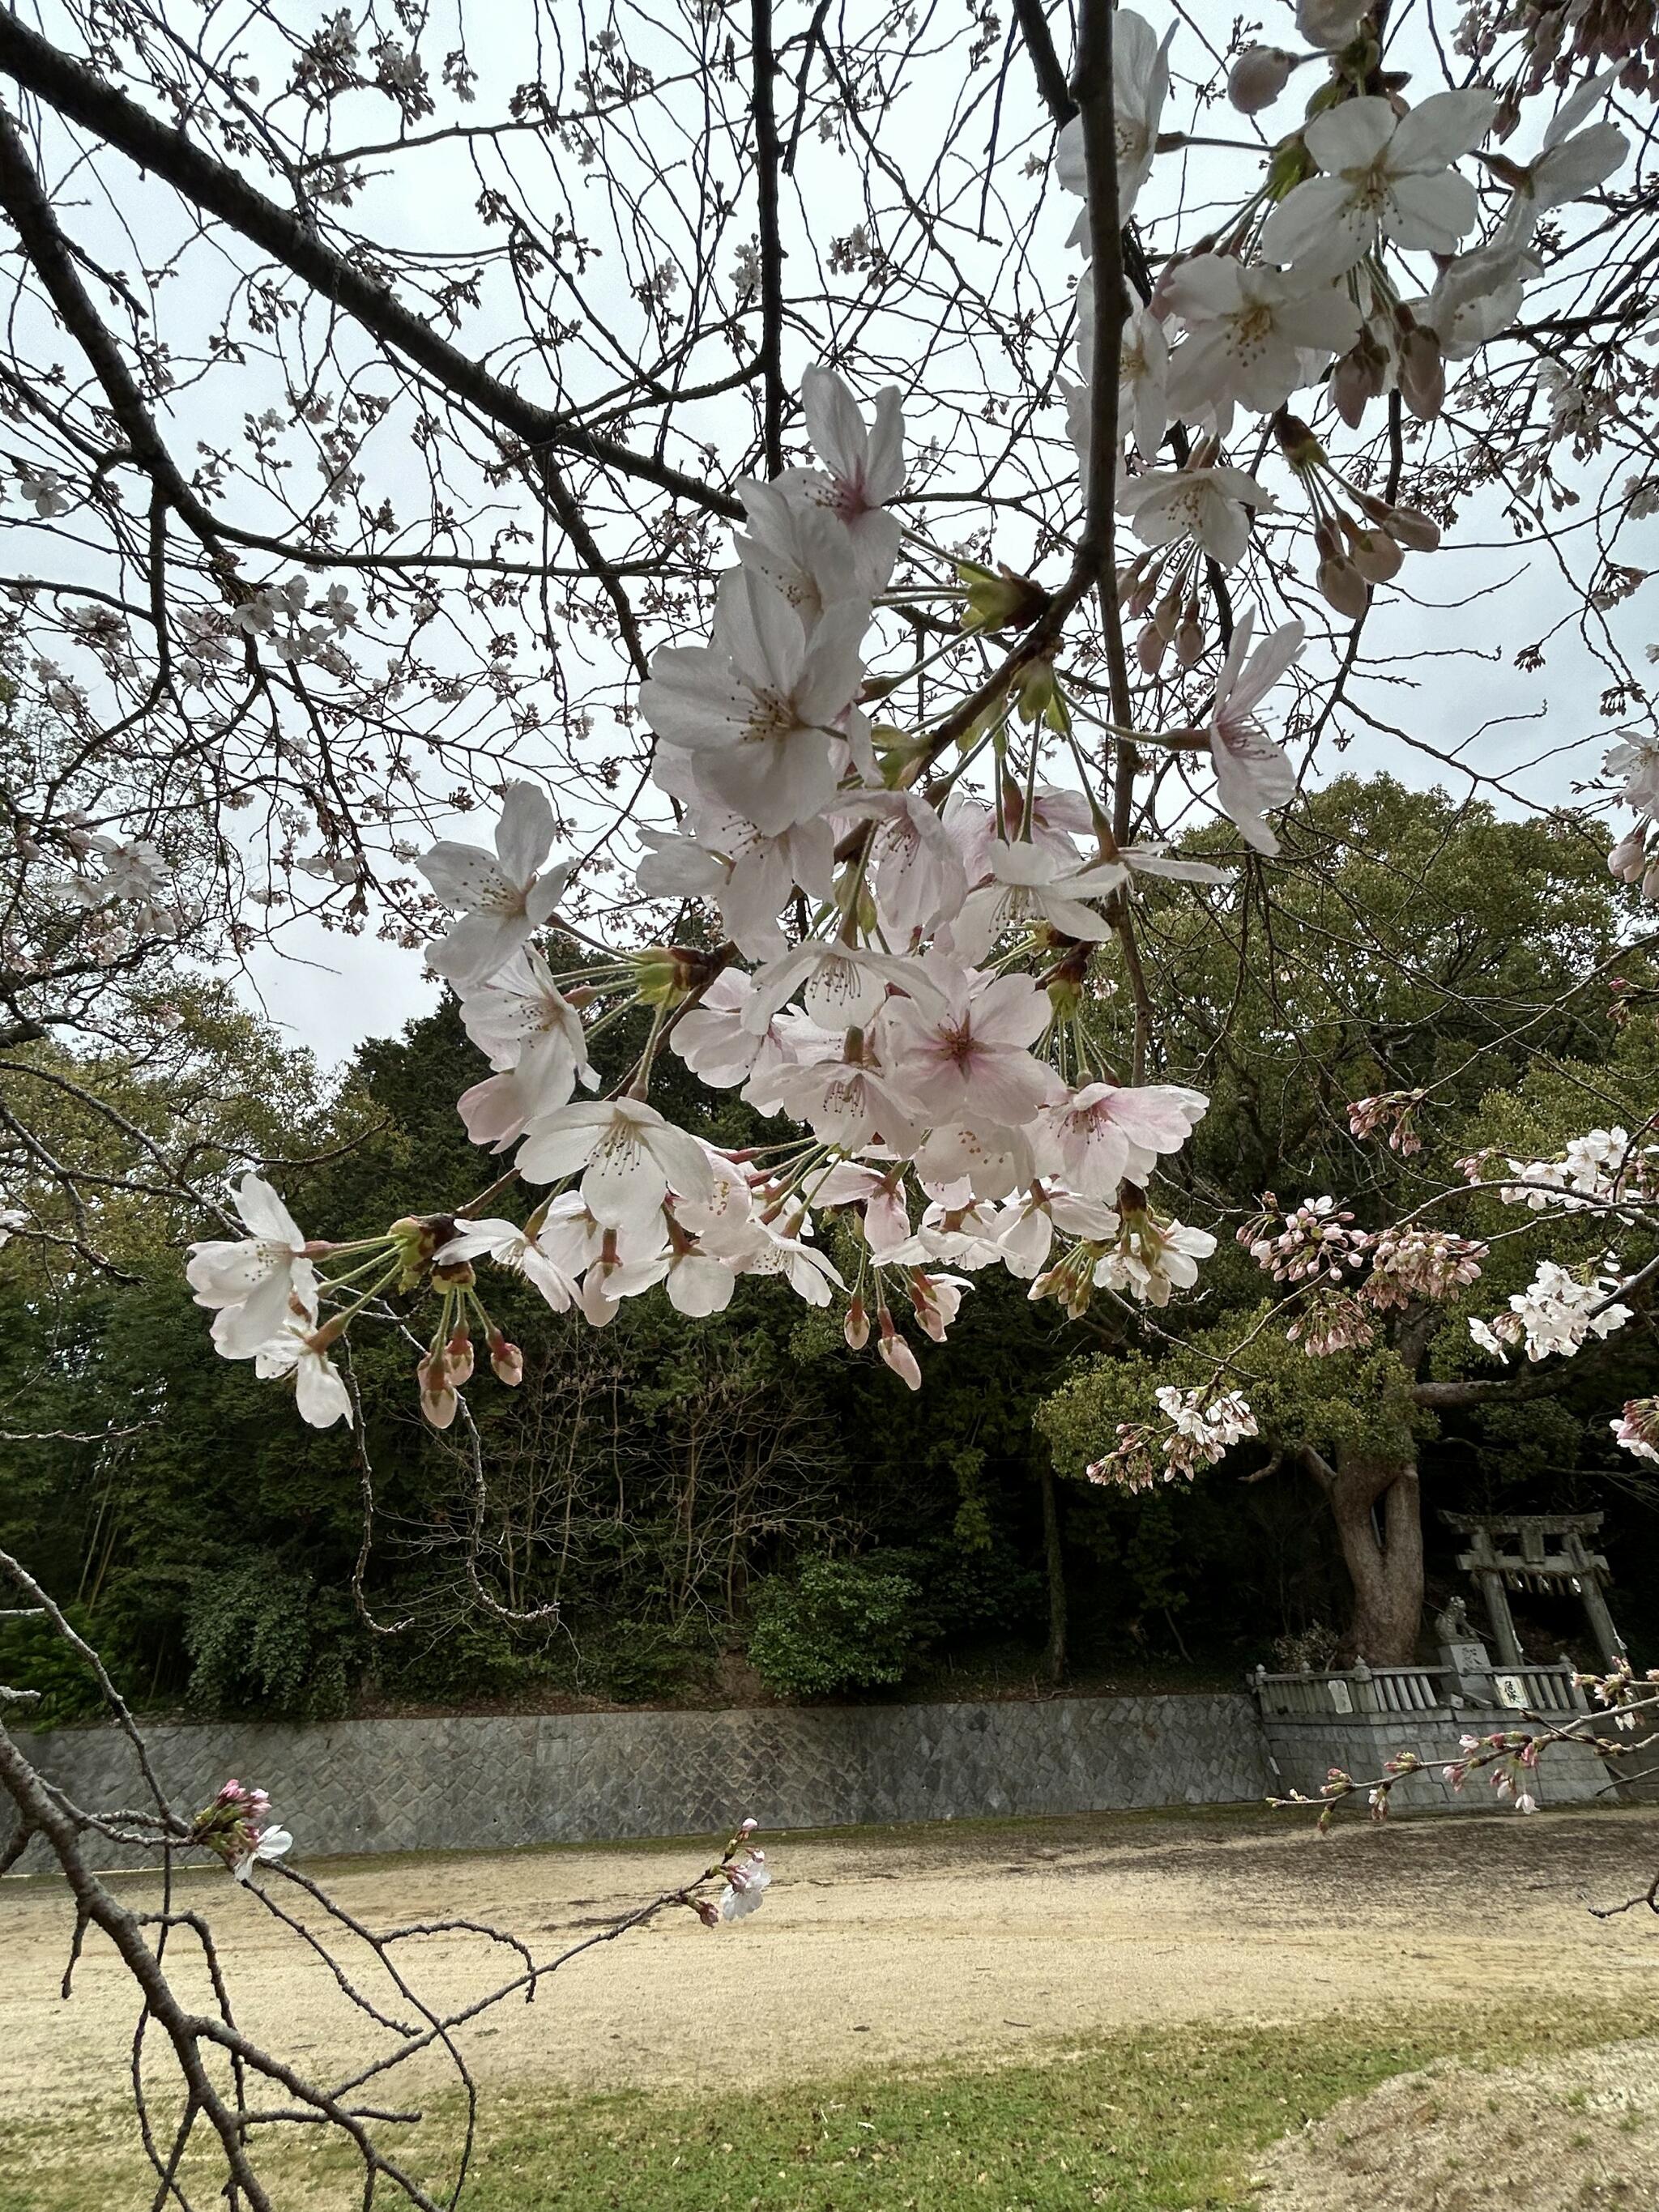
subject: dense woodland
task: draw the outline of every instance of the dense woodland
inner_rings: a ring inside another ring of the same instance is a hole
[[[1354,1649],[1354,1594],[1336,1517],[1295,1455],[1393,1425],[1419,1468],[1429,1609],[1457,1582],[1440,1508],[1603,1509],[1617,1613],[1640,1662],[1659,1641],[1659,1491],[1608,1434],[1623,1400],[1659,1389],[1652,1310],[1605,1344],[1509,1378],[1478,1404],[1426,1409],[1416,1384],[1474,1374],[1466,1316],[1491,1311],[1536,1265],[1524,1218],[1472,1199],[1459,1225],[1497,1238],[1471,1297],[1396,1328],[1385,1345],[1314,1361],[1270,1334],[1245,1352],[1262,1432],[1205,1478],[1132,1496],[1078,1479],[1190,1340],[1231,1341],[1272,1287],[1231,1235],[1272,1189],[1286,1203],[1330,1191],[1364,1224],[1396,1218],[1475,1141],[1545,1152],[1585,1127],[1645,1120],[1659,1091],[1659,991],[1596,833],[1572,818],[1524,824],[1388,783],[1345,781],[1314,799],[1277,892],[1269,960],[1193,901],[1148,895],[1146,931],[1179,985],[1158,1074],[1202,1085],[1214,1103],[1175,1169],[1174,1204],[1222,1236],[1216,1263],[1138,1350],[1109,1300],[1072,1324],[998,1268],[983,1273],[915,1397],[766,1279],[743,1279],[726,1314],[691,1322],[657,1295],[627,1302],[607,1329],[550,1313],[526,1286],[503,1320],[526,1354],[523,1387],[474,1391],[477,1435],[423,1429],[407,1383],[414,1353],[384,1330],[354,1357],[364,1437],[302,1428],[247,1370],[213,1358],[177,1248],[208,1229],[141,1194],[145,1141],[190,1130],[198,1170],[264,1164],[298,1217],[344,1235],[380,1230],[379,1194],[407,1187],[459,1206],[489,1178],[453,1104],[481,1069],[450,1002],[328,1079],[211,986],[179,997],[166,1059],[78,1065],[125,1122],[93,1125],[54,1087],[52,1046],[15,1054],[5,1079],[55,1130],[58,1157],[113,1178],[95,1218],[0,1252],[0,1539],[74,1606],[130,1692],[153,1708],[323,1715],[399,1705],[736,1699],[1228,1681],[1249,1663]],[[1418,1156],[1351,1134],[1347,1101],[1434,1082]],[[46,1691],[45,1719],[76,1718],[85,1694],[70,1665],[12,1626],[6,1674]],[[750,1109],[684,1082],[673,1110],[724,1145],[764,1135]],[[1521,1601],[1522,1629],[1542,1656],[1583,1635],[1577,1619]],[[366,1480],[374,1495],[374,1544],[363,1556]],[[88,1234],[115,1272],[81,1263]]]

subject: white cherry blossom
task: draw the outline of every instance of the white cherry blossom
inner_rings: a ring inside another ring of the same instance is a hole
[[[1126,1087],[1095,1082],[1046,1107],[1038,1118],[1038,1148],[1069,1190],[1089,1200],[1110,1201],[1125,1179],[1139,1182],[1151,1174],[1158,1158],[1178,1152],[1209,1106],[1206,1095],[1184,1086],[1159,1085]]]
[[[639,1294],[661,1282],[672,1304],[688,1317],[702,1318],[726,1310],[735,1291],[736,1276],[731,1265],[690,1243],[666,1250],[653,1261],[625,1263],[607,1278],[605,1296],[613,1300]]]
[[[1271,413],[1324,364],[1325,358],[1345,351],[1360,334],[1359,312],[1345,290],[1327,283],[1310,289],[1299,276],[1211,252],[1182,263],[1160,282],[1159,297],[1186,326],[1187,335],[1169,362],[1168,402],[1175,415],[1192,422],[1237,401],[1258,413]]]
[[[1361,259],[1383,236],[1401,247],[1451,253],[1477,221],[1478,204],[1474,185],[1452,166],[1485,138],[1498,108],[1495,94],[1479,88],[1435,93],[1400,117],[1387,99],[1368,95],[1346,100],[1322,112],[1305,126],[1303,141],[1322,174],[1298,184],[1271,213],[1261,234],[1261,251],[1271,260],[1294,265],[1306,279],[1339,275]]]
[[[1206,732],[1216,776],[1216,795],[1223,809],[1254,848],[1270,855],[1279,852],[1279,840],[1263,819],[1266,811],[1287,803],[1296,793],[1296,773],[1282,749],[1261,728],[1255,710],[1297,658],[1304,639],[1302,623],[1294,620],[1270,635],[1252,653],[1255,612],[1247,609],[1238,620],[1227,656],[1218,674]]]
[[[707,1158],[695,1139],[642,1101],[626,1097],[610,1101],[570,1104],[537,1119],[527,1130],[516,1160],[520,1173],[532,1182],[550,1182],[579,1174],[581,1199],[595,1220],[606,1226],[642,1233],[651,1231],[668,1191],[708,1202],[715,1192]]]
[[[870,878],[884,933],[889,944],[906,951],[938,924],[953,920],[966,896],[968,878],[962,854],[935,807],[918,792],[907,789],[860,792],[837,811],[837,817],[853,823],[874,822]]]
[[[1117,883],[1064,860],[1059,854],[1036,842],[1009,843],[993,842],[987,856],[991,881],[970,892],[950,928],[951,951],[964,965],[978,966],[1006,929],[1045,924],[1064,936],[1088,941],[1102,941],[1111,934],[1111,925],[1084,901],[1109,896]]]
[[[192,1245],[185,1273],[198,1304],[217,1310],[211,1334],[221,1355],[232,1359],[249,1358],[283,1333],[295,1302],[314,1324],[318,1299],[315,1268],[306,1255],[307,1239],[272,1186],[251,1171],[243,1177],[234,1195],[235,1208],[252,1234],[244,1240],[201,1242]]]
[[[1152,469],[1129,479],[1120,487],[1116,505],[1142,542],[1155,548],[1192,538],[1224,568],[1232,568],[1243,558],[1249,544],[1251,514],[1276,514],[1278,502],[1248,473],[1230,466],[1215,465],[1180,469]]]
[[[298,1413],[308,1425],[325,1429],[343,1419],[350,1425],[353,1410],[348,1388],[328,1355],[327,1324],[322,1331],[316,1330],[313,1319],[290,1313],[277,1333],[254,1353],[254,1373],[261,1379],[293,1379]]]
[[[811,1179],[804,1194],[817,1208],[858,1205],[861,1209],[866,1238],[872,1256],[879,1261],[895,1261],[910,1240],[910,1225],[906,1206],[902,1173],[897,1168],[842,1159]]]
[[[884,587],[893,561],[890,553],[884,561],[873,547],[863,547],[831,506],[790,495],[782,486],[750,478],[737,486],[750,522],[749,534],[737,533],[734,543],[744,567],[769,580],[793,607],[810,632],[827,608],[839,600],[873,595]]]
[[[465,1031],[498,1072],[463,1093],[458,1105],[471,1141],[502,1151],[516,1140],[529,1121],[569,1101],[578,1079],[592,1090],[599,1080],[587,1055],[586,1032],[579,1013],[560,993],[542,956],[528,946],[520,948],[489,981],[472,986],[462,996],[460,1012]]]
[[[835,370],[820,364],[804,372],[801,391],[803,413],[812,447],[826,474],[807,470],[787,470],[780,482],[797,496],[827,507],[848,530],[866,591],[884,589],[898,552],[902,526],[888,507],[904,490],[902,398],[896,386],[885,386],[876,397],[873,423],[866,426],[850,388]]]
[[[460,914],[444,938],[427,946],[428,963],[461,990],[485,981],[551,917],[571,872],[568,862],[540,873],[552,842],[556,824],[550,804],[540,786],[517,781],[505,790],[493,854],[477,846],[446,840],[435,844],[417,863],[439,898]]]
[[[832,1034],[867,1026],[881,1009],[890,989],[901,989],[930,1008],[942,1005],[943,993],[928,969],[921,963],[840,941],[806,940],[755,971],[750,992],[741,1018],[752,1034],[762,1035],[774,1017],[804,985],[804,1007],[809,1020]]]
[[[1212,1256],[1217,1241],[1212,1233],[1175,1222],[1164,1222],[1147,1212],[1126,1212],[1115,1246],[1096,1266],[1094,1279],[1099,1287],[1127,1291],[1143,1303],[1161,1308],[1168,1304],[1173,1290],[1192,1288],[1198,1279],[1198,1262]]]
[[[1113,82],[1120,221],[1127,223],[1153,165],[1160,119],[1170,87],[1169,50],[1176,27],[1172,23],[1160,41],[1149,22],[1131,9],[1119,6],[1113,17]],[[1081,118],[1074,116],[1062,127],[1056,143],[1055,174],[1063,188],[1079,196],[1086,195],[1086,174]],[[1087,238],[1086,210],[1075,226],[1069,242],[1076,244]]]
[[[696,781],[712,798],[771,837],[823,811],[841,778],[831,740],[862,732],[854,702],[862,676],[860,647],[870,612],[867,601],[842,601],[827,609],[811,633],[784,595],[763,577],[741,568],[727,574],[720,592],[714,645],[660,647],[639,695],[641,711],[660,738],[693,755]]]
[[[501,1218],[486,1218],[458,1224],[458,1233],[434,1255],[436,1264],[447,1265],[487,1257],[493,1264],[526,1279],[556,1312],[568,1310],[577,1296],[574,1273],[567,1273],[520,1226]]]
[[[908,998],[892,1000],[884,1018],[895,1079],[904,1094],[916,1101],[930,1118],[1000,1127],[1022,1126],[1042,1106],[1056,1078],[1028,1050],[1048,1026],[1053,1011],[1046,994],[1022,975],[997,975],[934,969],[944,986],[944,1005],[931,1012]]]
[[[1541,214],[1589,193],[1621,167],[1629,153],[1629,143],[1624,132],[1608,119],[1588,125],[1587,118],[1616,86],[1619,72],[1610,70],[1580,84],[1564,100],[1546,129],[1538,156],[1522,168],[1513,186],[1515,198],[1498,233],[1499,246],[1524,246],[1530,240]]]
[[[1047,1265],[1055,1234],[1103,1243],[1116,1234],[1120,1218],[1113,1208],[1097,1200],[1087,1199],[1051,1182],[1039,1182],[1005,1202],[996,1243],[1006,1271],[1018,1279],[1033,1280]]]

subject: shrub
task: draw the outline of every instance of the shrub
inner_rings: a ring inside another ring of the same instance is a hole
[[[748,1648],[749,1660],[769,1687],[781,1694],[799,1697],[824,1696],[836,1691],[901,1681],[915,1648],[917,1588],[908,1577],[858,1559],[817,1558],[803,1562],[793,1580],[774,1577],[761,1583]]]

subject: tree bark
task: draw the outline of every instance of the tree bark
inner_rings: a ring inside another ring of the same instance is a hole
[[[1067,1599],[1057,1490],[1053,1468],[1045,1458],[1038,1472],[1042,1499],[1048,1608],[1048,1633],[1045,1656],[1045,1668],[1048,1682],[1057,1685],[1064,1680],[1067,1656]]]
[[[1328,1497],[1354,1594],[1349,1638],[1352,1651],[1373,1665],[1407,1664],[1413,1659],[1424,1601],[1424,1565],[1419,1474],[1414,1461],[1396,1453],[1340,1450],[1334,1468],[1321,1461],[1317,1471]]]

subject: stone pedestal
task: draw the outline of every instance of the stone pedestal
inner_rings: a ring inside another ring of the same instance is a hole
[[[1437,1665],[1448,1672],[1449,1694],[1474,1705],[1490,1706],[1498,1702],[1493,1683],[1492,1662],[1485,1644],[1478,1639],[1442,1642],[1437,1648]]]

